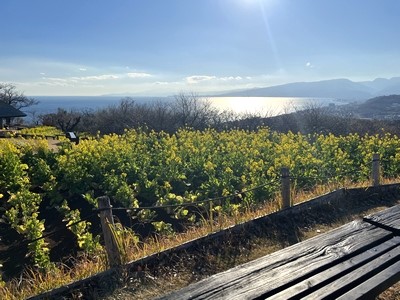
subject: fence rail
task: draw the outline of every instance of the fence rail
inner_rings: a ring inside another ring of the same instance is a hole
[[[325,206],[328,210],[339,208],[340,212],[344,212],[342,208],[358,203],[362,203],[363,199],[374,199],[374,203],[379,206],[391,206],[396,203],[400,195],[400,183],[393,183],[391,184],[384,184],[374,187],[342,188],[297,204],[290,209],[275,211],[248,221],[242,222],[234,225],[185,242],[175,246],[169,247],[128,262],[118,268],[109,268],[104,271],[32,297],[28,300],[34,300],[71,298],[75,295],[82,294],[84,299],[92,297],[91,291],[97,287],[101,288],[105,286],[115,286],[121,275],[121,271],[133,277],[138,278],[144,275],[143,270],[145,269],[149,272],[157,272],[158,266],[176,262],[176,257],[180,257],[186,255],[197,255],[199,247],[204,250],[204,247],[212,247],[206,249],[220,249],[221,245],[227,241],[234,239],[235,241],[244,239],[245,235],[268,230],[274,224],[283,224],[288,222],[288,218],[293,222],[290,226],[294,226],[299,220],[306,221],[303,217],[297,218],[305,212],[309,217],[310,214],[320,214],[320,206]],[[376,195],[385,195],[384,198],[378,199]],[[278,226],[278,231],[282,226]]]
[[[210,207],[215,201],[224,201],[241,194],[257,190],[267,186],[276,185],[280,182],[281,186],[281,199],[280,208],[283,210],[293,206],[293,202],[291,198],[292,190],[291,192],[292,181],[299,178],[290,176],[290,170],[286,167],[281,167],[280,180],[274,180],[258,186],[233,193],[233,194],[196,201],[177,204],[172,204],[153,206],[146,206],[129,208],[123,207],[113,207],[110,203],[110,199],[106,196],[97,197],[98,204],[98,208],[93,209],[93,213],[81,219],[66,226],[68,228],[88,220],[97,214],[99,215],[102,226],[102,231],[105,242],[105,246],[108,259],[109,266],[114,267],[119,266],[121,262],[118,246],[110,228],[114,223],[112,211],[122,210],[126,212],[144,210],[155,210],[173,208],[198,206],[205,203],[210,203]],[[373,158],[371,164],[371,185],[375,187],[380,185],[381,181],[381,177],[380,154],[373,154]],[[60,229],[41,236],[35,239],[23,242],[16,247],[26,245],[51,236],[65,229]]]
[[[278,181],[272,181],[256,187],[229,195],[207,199],[199,201],[176,204],[156,206],[129,208],[120,207],[114,208],[110,205],[110,200],[105,196],[98,198],[98,209],[93,210],[101,213],[102,224],[107,221],[110,224],[114,224],[112,212],[114,210],[123,210],[128,211],[135,210],[148,209],[150,210],[194,206],[198,206],[199,204],[208,203],[211,205],[216,201],[225,200],[243,193],[253,191],[272,184],[276,184]],[[281,170],[280,180],[281,184],[281,201],[280,205],[281,209],[286,209],[292,207],[293,203],[291,197],[291,177],[289,168],[283,167]],[[119,250],[115,241],[109,241],[105,243],[105,245],[110,267],[114,267],[120,265],[120,259],[118,253]],[[373,158],[371,164],[371,185],[375,187],[379,186],[381,182],[380,161],[380,154],[373,154]],[[104,240],[109,240],[109,226],[102,226],[103,230]],[[102,214],[107,211],[106,215]]]
[[[126,212],[144,210],[155,210],[173,208],[198,206],[205,203],[210,203],[210,205],[217,201],[224,201],[242,194],[260,189],[266,186],[275,185],[280,181],[281,187],[281,198],[280,209],[286,209],[293,206],[293,202],[291,198],[291,190],[292,180],[297,178],[290,176],[290,170],[286,167],[281,168],[280,180],[271,181],[258,186],[233,193],[229,195],[217,197],[191,202],[186,202],[178,204],[170,204],[154,206],[146,206],[129,208],[123,207],[113,207],[110,203],[110,199],[106,196],[97,197],[98,204],[98,208],[94,208],[92,214],[66,226],[68,228],[86,221],[99,213],[102,229],[109,266],[114,267],[119,266],[121,262],[118,246],[110,228],[114,223],[112,211],[122,210]],[[380,185],[381,181],[380,175],[381,177],[380,154],[373,154],[373,158],[371,164],[371,185],[376,187]],[[26,245],[51,236],[59,232],[61,230],[56,230],[35,239],[24,242],[18,246]]]

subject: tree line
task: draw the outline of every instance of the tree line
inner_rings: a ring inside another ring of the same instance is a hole
[[[121,99],[119,103],[93,111],[88,110],[84,111],[68,110],[60,108],[56,112],[39,116],[39,122],[44,125],[57,127],[64,131],[82,131],[94,134],[98,132],[105,134],[113,133],[122,134],[126,129],[139,128],[147,128],[148,130],[163,131],[170,133],[176,132],[179,128],[188,127],[198,130],[202,130],[208,128],[224,129],[229,122],[234,122],[244,117],[227,110],[223,111],[216,109],[209,100],[204,99],[193,93],[182,93],[175,96],[173,101],[157,101],[149,103],[140,103],[129,97]]]
[[[228,130],[234,128],[239,128],[249,130],[255,130],[260,127],[267,126],[279,132],[299,132],[304,134],[313,133],[332,133],[338,135],[346,135],[350,133],[369,134],[389,133],[400,134],[400,120],[372,120],[355,118],[353,114],[343,109],[324,107],[311,103],[299,109],[288,108],[286,113],[274,117],[270,112],[248,113],[240,114],[227,110],[220,110],[214,107],[210,101],[193,93],[179,93],[172,102],[158,101],[144,104],[136,102],[133,98],[127,97],[120,100],[120,102],[101,109],[80,111],[60,108],[55,112],[37,116],[36,125],[54,126],[65,132],[71,131],[84,132],[91,134],[107,134],[111,133],[122,134],[126,129],[139,128],[146,128],[150,130],[174,133],[180,128],[187,127],[197,130],[202,130],[208,128],[213,128],[217,130]],[[37,100],[27,97],[12,84],[0,83],[0,100],[9,104],[18,109],[38,104]]]
[[[64,131],[72,131],[107,134],[111,133],[122,134],[127,129],[138,128],[173,133],[182,128],[187,127],[197,130],[203,130],[207,128],[212,128],[218,130],[243,129],[248,130],[256,130],[261,127],[266,126],[276,131],[285,133],[290,132],[298,132],[304,134],[314,133],[325,134],[332,133],[336,135],[346,135],[351,133],[366,134],[375,134],[388,133],[400,135],[400,120],[382,120],[360,119],[345,110],[324,107],[311,103],[301,108],[296,109],[292,112],[274,116],[268,112],[238,114],[228,110],[220,110],[214,107],[211,102],[192,93],[188,94],[183,93],[176,96],[172,102],[159,101],[149,104],[137,103],[133,98],[124,98],[117,104],[93,111],[70,111],[60,108],[57,112],[40,116],[40,124],[57,127]]]

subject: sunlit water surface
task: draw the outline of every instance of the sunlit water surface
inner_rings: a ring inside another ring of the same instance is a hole
[[[272,116],[291,112],[312,106],[315,107],[345,104],[349,102],[340,99],[324,98],[310,98],[288,97],[207,97],[206,99],[211,102],[212,106],[222,111],[230,111],[240,114],[256,114],[264,116]],[[59,107],[67,110],[82,111],[86,110],[93,111],[113,105],[118,105],[122,97],[90,96],[39,96],[34,98],[38,100],[40,104],[23,109],[27,114],[26,121],[31,120],[39,115],[56,112]],[[174,104],[174,97],[132,97],[133,100],[141,104],[150,104],[159,101]]]

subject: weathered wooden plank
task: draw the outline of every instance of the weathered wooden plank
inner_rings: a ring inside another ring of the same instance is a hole
[[[400,247],[396,247],[361,267],[341,277],[327,285],[301,299],[335,299],[339,296],[344,294],[358,285],[371,278],[378,274],[379,272],[383,271],[388,267],[396,263],[400,260]],[[400,272],[399,268],[396,272]]]
[[[346,255],[365,250],[393,237],[392,233],[359,220],[347,224],[328,233],[307,240],[248,263],[210,277],[171,294],[160,298],[162,299],[253,299],[260,296],[267,297],[283,290],[289,286],[297,283],[305,278],[320,272],[343,260]]]
[[[365,299],[375,299],[375,297],[400,280],[400,260],[379,273],[373,277],[367,280],[353,289],[338,298],[337,300],[342,300]]]
[[[397,236],[381,244],[346,260],[328,269],[314,275],[280,292],[267,299],[289,299],[296,298],[298,299],[306,295],[311,293],[321,287],[329,284],[333,281],[358,268],[362,268],[364,264],[382,255],[397,246],[400,246],[400,237]]]
[[[400,205],[396,205],[396,206],[391,207],[380,212],[364,217],[365,221],[375,225],[377,226],[381,226],[387,229],[391,230],[391,229],[398,233],[400,230]]]

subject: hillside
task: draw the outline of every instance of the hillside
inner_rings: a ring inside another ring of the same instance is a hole
[[[311,97],[334,98],[364,100],[375,96],[391,94],[400,94],[400,77],[395,77],[390,79],[378,78],[372,81],[355,82],[348,79],[336,79],[311,82],[297,82],[274,86],[250,89],[242,91],[232,91],[218,96],[265,97]]]
[[[400,95],[390,95],[388,96],[381,96],[372,98],[352,108],[353,112],[360,117],[366,118],[387,119],[400,119]]]
[[[375,108],[379,108],[383,106],[392,106],[397,104],[400,105],[400,95],[391,95],[387,96],[381,96],[372,98],[368,100],[364,103],[360,105],[360,107]]]
[[[359,82],[362,84],[372,89],[374,96],[385,95],[400,94],[400,77],[394,77],[390,79],[380,78],[376,78],[375,80],[371,81]]]

